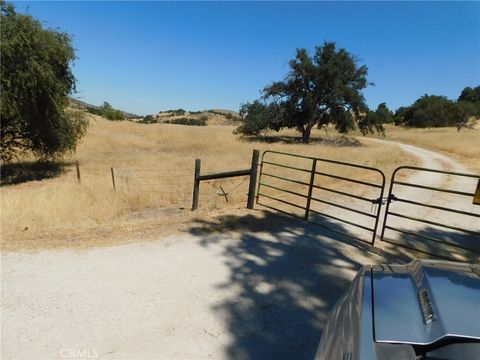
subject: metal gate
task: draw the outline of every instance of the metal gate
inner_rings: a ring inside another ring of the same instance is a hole
[[[452,172],[408,166],[403,166],[396,169],[392,174],[382,230],[381,241],[445,259],[480,260],[480,205],[476,205],[474,199],[476,187],[480,187],[480,175]]]
[[[257,191],[257,204],[290,215],[297,217],[329,230],[373,245],[375,241],[384,191],[385,181],[385,176],[383,172],[375,168],[351,163],[274,151],[265,151],[262,155],[262,160],[260,166],[260,176]]]

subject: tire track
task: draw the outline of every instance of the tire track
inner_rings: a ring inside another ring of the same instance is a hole
[[[474,249],[480,249],[480,239],[477,235],[467,234],[463,232],[410,220],[390,215],[387,220],[387,225],[403,230],[430,237],[439,238],[447,242]],[[390,211],[454,227],[480,232],[480,222],[477,218],[405,203],[393,201],[390,205]],[[471,204],[473,199],[468,197],[409,187],[394,185],[393,194],[397,197],[423,203],[480,214],[480,206]],[[404,144],[399,142],[374,139],[368,139],[368,141],[379,142],[399,147],[402,150],[416,157],[421,163],[419,167],[461,173],[472,173],[459,162],[445,155],[413,145]],[[475,191],[477,180],[473,178],[469,178],[419,171],[412,171],[405,182],[438,188],[455,190],[472,193]],[[392,230],[386,229],[385,237],[396,242],[405,243],[412,247],[421,249],[437,255],[452,257],[459,260],[474,259],[478,257],[462,250],[458,251],[449,246],[418,239]],[[383,226],[383,215],[379,225]]]

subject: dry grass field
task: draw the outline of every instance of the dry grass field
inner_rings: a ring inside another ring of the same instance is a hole
[[[187,227],[194,218],[211,217],[232,212],[241,213],[245,207],[248,179],[236,178],[201,184],[200,208],[198,212],[190,212],[193,178],[194,159],[202,158],[202,173],[245,169],[250,166],[252,149],[269,149],[359,163],[382,169],[387,174],[401,164],[412,164],[416,161],[394,146],[375,144],[360,139],[359,143],[331,134],[327,137],[320,130],[314,133],[312,144],[306,146],[291,140],[297,135],[292,131],[285,131],[279,134],[280,141],[272,142],[273,138],[266,138],[261,141],[251,142],[233,134],[233,126],[209,126],[205,127],[159,124],[138,124],[131,122],[113,122],[90,114],[91,125],[76,154],[66,158],[64,172],[58,177],[1,187],[1,217],[2,245],[4,249],[29,249],[55,247],[99,245],[157,237]],[[74,161],[80,164],[81,184],[77,183]],[[115,171],[116,188],[114,192],[111,176],[111,166]],[[222,193],[220,186],[228,193],[228,204]],[[343,175],[348,176],[354,174],[344,170]]]
[[[429,149],[442,152],[447,155],[462,161],[465,165],[473,170],[480,171],[480,123],[478,120],[477,123],[472,129],[464,129],[460,131],[453,127],[420,129],[408,129],[392,125],[386,125],[386,139],[420,146]]]

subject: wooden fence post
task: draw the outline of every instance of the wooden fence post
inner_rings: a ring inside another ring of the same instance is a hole
[[[308,220],[310,208],[310,206],[312,194],[314,183],[316,168],[317,159],[313,159],[309,187],[305,211],[304,220]]]
[[[251,172],[250,176],[249,189],[247,203],[247,208],[249,209],[254,209],[255,192],[258,174],[258,167],[260,151],[256,149],[254,149],[252,155]]]
[[[80,172],[79,163],[80,162],[76,161],[76,170],[77,180],[80,185],[81,182],[81,177]]]
[[[111,171],[112,183],[114,191],[116,192],[116,186],[115,182],[114,171],[113,167],[111,167]]]
[[[200,182],[199,178],[201,170],[201,159],[196,159],[195,161],[194,182],[193,194],[192,207],[192,211],[196,210],[198,208],[199,196],[199,190]]]

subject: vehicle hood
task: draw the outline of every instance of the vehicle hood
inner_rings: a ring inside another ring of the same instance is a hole
[[[434,260],[418,260],[405,265],[384,265],[372,266],[372,293],[374,328],[374,338],[376,342],[417,344],[422,345],[431,344],[443,338],[454,337],[480,340],[480,266],[476,265]]]

